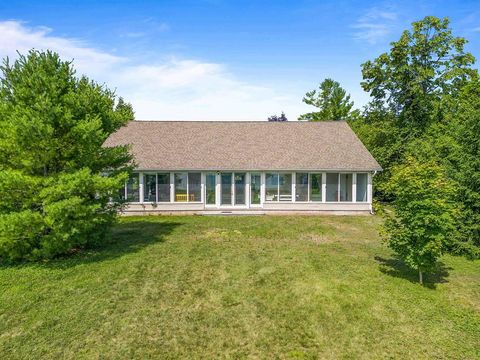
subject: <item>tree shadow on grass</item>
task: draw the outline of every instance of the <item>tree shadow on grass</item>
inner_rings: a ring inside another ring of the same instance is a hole
[[[408,280],[413,283],[419,283],[419,276],[417,271],[407,266],[403,260],[399,258],[392,258],[386,259],[379,256],[375,256],[375,260],[379,263],[380,270],[381,272],[390,276]],[[423,278],[424,286],[431,289],[435,289],[437,284],[448,282],[449,270],[453,270],[442,262],[438,262],[437,267],[430,272],[424,273]]]
[[[76,251],[70,255],[66,255],[50,260],[29,263],[25,262],[9,264],[0,264],[0,269],[4,268],[36,266],[58,269],[65,269],[85,264],[109,260],[140,251],[144,248],[153,244],[164,242],[166,237],[176,228],[184,224],[183,223],[169,221],[163,222],[140,220],[136,220],[118,223],[114,225],[111,232],[107,237],[104,242],[98,245]]]

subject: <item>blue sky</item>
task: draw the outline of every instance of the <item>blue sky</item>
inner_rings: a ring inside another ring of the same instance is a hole
[[[0,57],[15,57],[15,50],[24,52],[31,47],[56,50],[66,59],[73,59],[79,73],[83,73],[100,82],[104,82],[133,104],[138,119],[235,120],[264,120],[270,115],[284,111],[291,120],[310,109],[300,101],[304,93],[314,88],[326,77],[335,78],[349,92],[359,108],[368,101],[368,95],[361,90],[361,63],[388,50],[390,42],[397,39],[410,23],[427,15],[449,16],[455,34],[471,40],[467,48],[478,58],[480,41],[480,1],[240,1],[209,0],[205,1],[86,1],[78,2],[56,1],[6,1],[0,3]]]

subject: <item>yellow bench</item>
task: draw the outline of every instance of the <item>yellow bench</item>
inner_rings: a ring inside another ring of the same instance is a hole
[[[189,198],[187,195],[188,194],[176,194],[175,200],[176,202],[180,202],[195,201],[195,196],[194,194],[190,194]]]

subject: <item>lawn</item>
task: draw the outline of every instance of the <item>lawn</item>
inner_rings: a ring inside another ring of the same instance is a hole
[[[441,358],[469,359],[480,358],[480,261],[470,261],[459,257],[445,256],[435,274],[427,276],[425,288],[416,284],[417,274],[404,267],[379,240],[378,231],[381,219],[373,216],[355,217],[207,216],[161,217],[123,217],[104,247],[46,263],[0,267],[0,354],[2,359],[19,358],[222,358]]]

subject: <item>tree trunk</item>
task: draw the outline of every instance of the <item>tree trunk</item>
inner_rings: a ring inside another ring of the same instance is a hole
[[[423,284],[423,274],[420,268],[418,269],[419,271],[419,282],[422,286]]]

